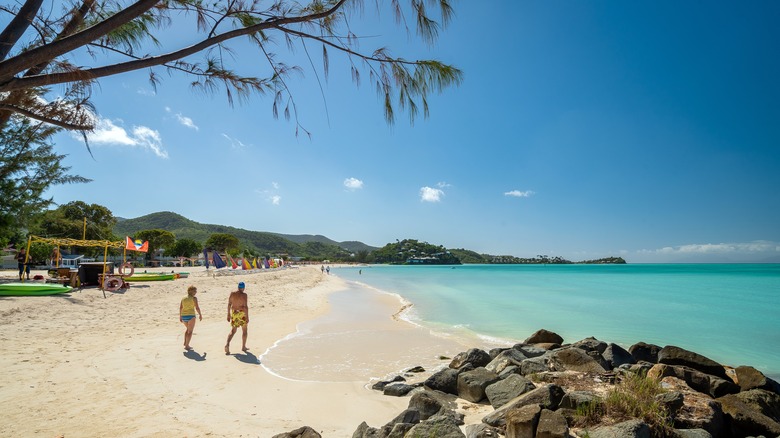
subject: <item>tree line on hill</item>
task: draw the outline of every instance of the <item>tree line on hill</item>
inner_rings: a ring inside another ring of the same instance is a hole
[[[116,218],[107,207],[74,200],[55,209],[32,215],[28,221],[28,229],[6,229],[0,236],[0,245],[15,244],[17,248],[25,245],[29,234],[44,237],[95,240],[122,241],[126,236],[149,242],[149,250],[145,256],[147,263],[160,254],[172,257],[195,257],[205,249],[212,250],[235,257],[259,258],[270,257],[318,262],[328,260],[332,262],[434,265],[479,264],[566,264],[575,263],[559,257],[540,256],[529,258],[481,254],[465,249],[452,249],[412,239],[397,240],[378,249],[357,241],[337,242],[320,235],[286,235],[268,232],[251,231],[222,225],[202,224],[171,212],[159,212],[133,219]],[[30,255],[34,263],[44,263],[52,252],[53,246],[42,242],[34,242],[31,247]],[[102,256],[103,249],[85,247],[62,249],[66,253],[77,253],[92,257]],[[578,263],[626,263],[620,256],[583,261]],[[122,250],[109,249],[111,255],[121,254]]]

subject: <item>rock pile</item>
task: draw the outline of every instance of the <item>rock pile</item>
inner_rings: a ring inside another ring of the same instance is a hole
[[[662,436],[706,438],[747,437],[780,437],[780,385],[750,366],[726,367],[702,355],[673,346],[661,347],[640,342],[625,350],[617,345],[590,338],[566,345],[560,336],[547,330],[540,330],[520,344],[487,352],[476,348],[458,354],[447,367],[431,375],[422,382],[408,383],[406,377],[400,376],[375,384],[372,388],[390,396],[410,396],[409,407],[385,425],[373,428],[364,422],[354,431],[353,438],[465,437],[478,438],[505,436],[509,438],[620,437],[641,437]],[[583,424],[582,418],[622,381],[632,375],[644,375],[660,384],[665,391],[655,396],[654,402],[661,406],[670,422],[660,426],[641,418],[629,419],[600,418],[597,424]],[[458,404],[481,406],[493,409],[477,423],[465,425],[463,409]],[[321,436],[308,427],[273,437],[278,438],[312,438]]]

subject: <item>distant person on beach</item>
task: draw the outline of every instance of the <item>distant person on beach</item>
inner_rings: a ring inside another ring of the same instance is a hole
[[[26,277],[28,281],[30,278],[30,269],[29,264],[25,263],[26,255],[26,250],[23,248],[19,250],[16,256],[16,259],[18,263],[19,275],[19,279],[22,280],[25,272],[26,272]]]
[[[230,355],[229,346],[231,341],[239,326],[242,328],[242,351],[246,352],[249,350],[246,346],[248,331],[249,315],[247,295],[244,291],[245,287],[244,281],[238,284],[238,290],[231,293],[228,301],[227,314],[227,320],[231,325],[231,330],[227,338],[225,349],[225,354]]]
[[[323,264],[321,267],[321,271],[324,275],[325,269],[324,265]]]
[[[188,351],[192,350],[189,344],[191,339],[196,321],[195,318],[196,312],[202,322],[202,316],[196,295],[197,289],[194,285],[187,288],[187,296],[181,300],[180,309],[180,321],[185,325],[186,329],[184,337],[184,349]]]
[[[327,265],[326,270],[326,271],[329,276],[330,271],[330,267],[328,266]]]

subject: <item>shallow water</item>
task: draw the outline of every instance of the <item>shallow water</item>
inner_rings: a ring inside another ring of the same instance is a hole
[[[640,341],[661,345],[674,345],[697,352],[726,365],[751,365],[777,380],[780,376],[780,264],[629,264],[625,265],[483,265],[443,266],[378,266],[332,269],[332,273],[344,279],[399,295],[415,305],[406,317],[441,334],[460,336],[477,335],[486,340],[509,344],[521,341],[540,328],[556,331],[569,343],[590,336],[626,347]]]

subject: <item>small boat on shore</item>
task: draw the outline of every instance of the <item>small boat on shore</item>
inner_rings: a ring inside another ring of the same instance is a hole
[[[176,278],[176,274],[172,273],[139,273],[128,277],[124,277],[124,281],[128,282],[141,281],[164,281],[173,280]]]
[[[16,282],[12,283],[8,283],[0,284],[0,296],[41,296],[52,295],[70,292],[72,287],[58,284],[31,282],[22,283],[20,282]]]

